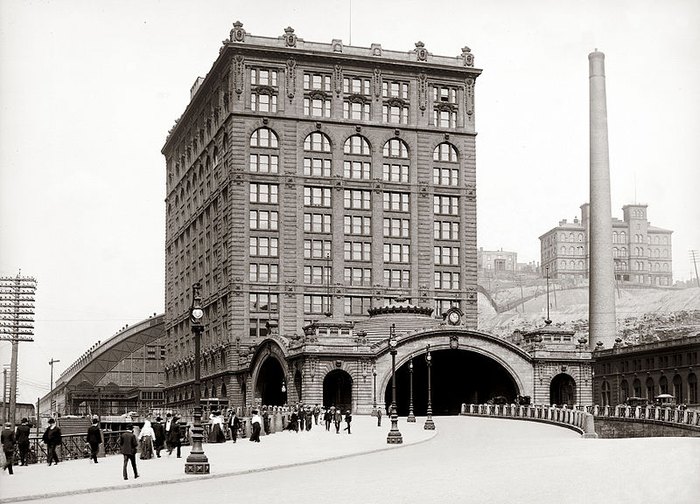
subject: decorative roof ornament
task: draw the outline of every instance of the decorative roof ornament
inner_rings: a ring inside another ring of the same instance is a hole
[[[416,53],[417,61],[427,61],[428,57],[428,52],[425,48],[425,44],[421,41],[419,41],[415,43],[416,50],[415,48],[414,52]]]
[[[462,48],[462,52],[461,57],[462,58],[464,62],[464,66],[473,67],[474,65],[474,56],[471,52],[471,49],[466,46]]]
[[[296,47],[297,41],[297,36],[294,32],[294,30],[292,27],[288,27],[284,30],[285,32],[284,39],[286,47]]]
[[[245,40],[246,32],[243,28],[243,23],[237,21],[233,23],[233,28],[230,32],[230,42],[244,42]]]

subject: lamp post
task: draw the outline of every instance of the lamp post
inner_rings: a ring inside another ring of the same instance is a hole
[[[372,416],[377,416],[377,412],[376,391],[376,379],[377,377],[376,364],[373,364],[372,368],[373,380],[373,405]]]
[[[430,345],[427,345],[426,349],[427,351],[425,359],[426,359],[428,375],[428,393],[427,416],[426,421],[424,425],[424,430],[435,430],[435,425],[432,418],[431,390],[431,371],[432,357],[430,351]]]
[[[416,420],[413,409],[413,355],[411,355],[409,362],[409,412],[406,421],[409,422],[415,423]]]
[[[392,324],[390,330],[389,347],[392,360],[392,393],[391,416],[391,428],[386,439],[388,444],[402,444],[403,441],[402,436],[398,428],[398,420],[396,402],[396,392],[395,369],[395,362],[397,342],[395,332],[395,324]]]
[[[193,301],[190,310],[190,322],[195,344],[194,361],[194,416],[192,430],[192,448],[186,460],[185,469],[185,473],[194,474],[209,474],[210,470],[210,466],[207,458],[203,451],[202,444],[202,433],[201,416],[202,412],[201,399],[200,360],[200,338],[204,327],[202,321],[204,312],[201,306],[201,301],[200,292],[201,286],[198,282],[193,285],[192,290]]]

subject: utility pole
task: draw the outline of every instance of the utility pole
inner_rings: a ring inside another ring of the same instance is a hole
[[[7,420],[7,375],[8,369],[5,367],[3,370],[3,395],[2,399],[3,403],[2,414],[2,419],[3,425]]]
[[[696,250],[690,250],[690,253],[693,261],[696,277],[696,282],[698,287],[700,287],[700,278],[698,275],[698,265],[697,267],[698,251]]]
[[[56,360],[52,358],[49,362],[50,367],[51,365],[50,386],[50,410],[51,408],[50,414],[53,414],[55,411],[54,399],[53,390],[53,376],[54,364],[60,362],[60,360]]]
[[[16,277],[0,277],[0,340],[11,341],[12,348],[10,372],[10,385],[9,414],[6,420],[15,425],[17,390],[18,342],[33,342],[34,308],[36,285],[36,279],[32,277],[23,277],[19,272]]]

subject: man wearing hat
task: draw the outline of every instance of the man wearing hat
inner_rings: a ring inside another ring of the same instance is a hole
[[[160,458],[160,452],[163,448],[165,443],[165,430],[163,424],[161,423],[163,419],[158,415],[152,425],[152,428],[154,432],[154,448],[156,452],[157,458]]]
[[[0,434],[0,440],[6,460],[5,464],[3,466],[3,471],[9,468],[9,474],[13,475],[13,463],[15,444],[15,433],[12,427],[11,421],[4,424],[4,428]]]
[[[260,442],[261,424],[262,420],[257,410],[252,410],[252,416],[251,421],[252,433],[248,441],[256,442]]]
[[[49,426],[45,431],[42,438],[47,447],[48,459],[48,465],[51,466],[52,462],[58,465],[59,459],[56,450],[57,447],[61,445],[61,431],[53,417],[48,419]]]
[[[134,478],[139,478],[136,462],[136,456],[138,445],[136,437],[133,433],[133,424],[127,424],[127,431],[122,433],[119,440],[120,450],[124,457],[123,466],[123,476],[124,480],[128,480],[127,469],[128,463],[130,460],[134,474]]]
[[[181,448],[180,431],[178,423],[178,418],[170,413],[167,413],[165,430],[166,434],[166,442],[168,446],[168,455],[172,454],[172,450],[176,448],[177,459],[181,457]]]
[[[19,449],[20,461],[20,466],[27,466],[27,455],[29,451],[30,443],[29,439],[31,432],[31,426],[28,422],[28,418],[22,418],[21,425],[17,426],[15,435],[16,437],[16,442]]]
[[[92,425],[88,428],[87,433],[87,441],[90,446],[91,450],[91,454],[90,458],[94,463],[98,463],[97,457],[99,448],[99,446],[102,442],[102,434],[99,425],[99,421],[97,417],[94,417],[92,421]]]

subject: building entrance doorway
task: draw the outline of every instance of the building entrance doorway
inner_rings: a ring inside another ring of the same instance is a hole
[[[279,406],[286,404],[287,400],[286,396],[285,377],[282,367],[277,359],[273,357],[268,357],[262,364],[257,378],[256,391],[256,397],[261,399],[262,405]]]
[[[512,403],[519,391],[513,378],[507,370],[495,360],[472,351],[460,350],[440,350],[431,352],[432,359],[431,372],[431,390],[432,410],[434,415],[459,415],[462,403],[473,404],[483,403],[500,396],[504,397]],[[428,394],[426,352],[413,357],[413,400],[414,414],[420,416],[426,415]],[[410,389],[409,363],[404,363],[396,372],[397,394],[397,408],[399,416],[405,416],[409,413]],[[390,406],[392,390],[390,378],[384,394],[385,404],[377,407]]]
[[[554,377],[550,385],[550,404],[573,406],[576,402],[576,384],[574,380],[570,375],[562,373]]]
[[[333,370],[326,375],[323,382],[323,402],[324,406],[329,407],[334,405],[342,411],[352,410],[352,378],[348,373],[342,370]]]

